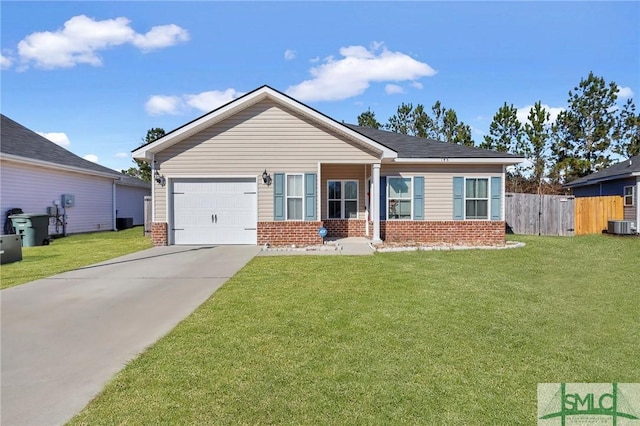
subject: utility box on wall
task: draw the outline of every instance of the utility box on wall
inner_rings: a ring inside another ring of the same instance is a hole
[[[75,196],[71,194],[62,194],[61,199],[61,203],[63,208],[67,208],[72,207],[75,205]]]

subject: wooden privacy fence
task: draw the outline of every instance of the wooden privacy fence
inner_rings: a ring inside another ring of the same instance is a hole
[[[569,236],[600,233],[608,227],[608,220],[623,220],[623,204],[622,197],[618,196],[587,197],[579,198],[572,196],[507,193],[505,197],[505,219],[508,233],[519,234],[561,236]]]
[[[624,220],[624,215],[623,196],[599,196],[597,197],[586,197],[576,198],[575,215],[576,235],[593,234],[599,233],[608,228],[608,220]]]
[[[145,196],[144,199],[144,235],[151,235],[152,221],[152,196]]]
[[[572,196],[507,193],[505,200],[505,219],[507,226],[507,233],[534,235],[574,236],[574,204],[575,198]]]

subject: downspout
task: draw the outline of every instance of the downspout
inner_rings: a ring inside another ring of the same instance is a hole
[[[317,164],[317,176],[318,176],[316,184],[316,191],[317,195],[316,200],[317,200],[316,205],[316,209],[317,221],[322,221],[322,217],[321,212],[322,212],[321,205],[322,204],[321,189],[322,185],[321,184],[321,164],[319,161]],[[320,225],[324,227],[324,224]]]
[[[156,220],[156,216],[155,212],[156,208],[156,203],[155,186],[154,173],[156,169],[155,154],[152,154],[151,163],[151,198],[152,196],[151,205],[151,226],[153,230],[153,224]]]
[[[636,229],[636,233],[640,234],[640,205],[639,207],[640,201],[640,176],[636,178],[636,188],[634,196],[634,203],[636,210],[636,224],[635,222]]]
[[[120,178],[113,180],[112,187],[112,230],[117,230],[116,225],[117,208],[116,201],[117,203],[117,199],[116,192],[117,194],[116,186],[116,182],[122,179]]]
[[[365,217],[365,235],[368,237],[370,234],[369,224],[370,202],[370,196],[366,196],[368,195],[370,190],[367,180],[367,165],[365,162],[364,167],[364,174],[363,185],[364,191],[365,197],[364,195]]]

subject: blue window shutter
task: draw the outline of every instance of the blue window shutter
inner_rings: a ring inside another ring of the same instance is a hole
[[[464,177],[453,177],[453,220],[464,220]]]
[[[285,220],[285,177],[284,173],[274,173],[274,220],[278,221],[281,220]]]
[[[491,177],[491,220],[501,220],[502,194],[502,177]]]
[[[304,174],[305,200],[305,220],[310,221],[316,221],[316,173]]]
[[[386,220],[386,194],[387,190],[386,185],[387,178],[385,176],[381,176],[380,179],[380,220]]]
[[[413,179],[413,216],[414,220],[424,220],[424,210],[425,206],[424,201],[424,176],[415,176]]]

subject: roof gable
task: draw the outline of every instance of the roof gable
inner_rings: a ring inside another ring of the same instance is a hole
[[[0,153],[5,157],[32,163],[37,163],[75,170],[91,174],[118,178],[121,174],[116,171],[84,159],[59,146],[40,135],[14,121],[4,115],[1,115],[0,134],[1,134]]]
[[[182,126],[170,132],[157,140],[139,147],[133,151],[133,158],[151,160],[153,155],[237,113],[265,99],[269,99],[306,117],[369,149],[379,153],[382,158],[395,158],[397,154],[386,146],[382,145],[362,134],[357,132],[310,107],[270,87],[265,85],[234,100]]]
[[[625,178],[633,176],[640,176],[640,155],[638,155],[626,160],[612,165],[599,171],[575,180],[564,185],[566,187],[577,187],[589,185],[612,180]]]

